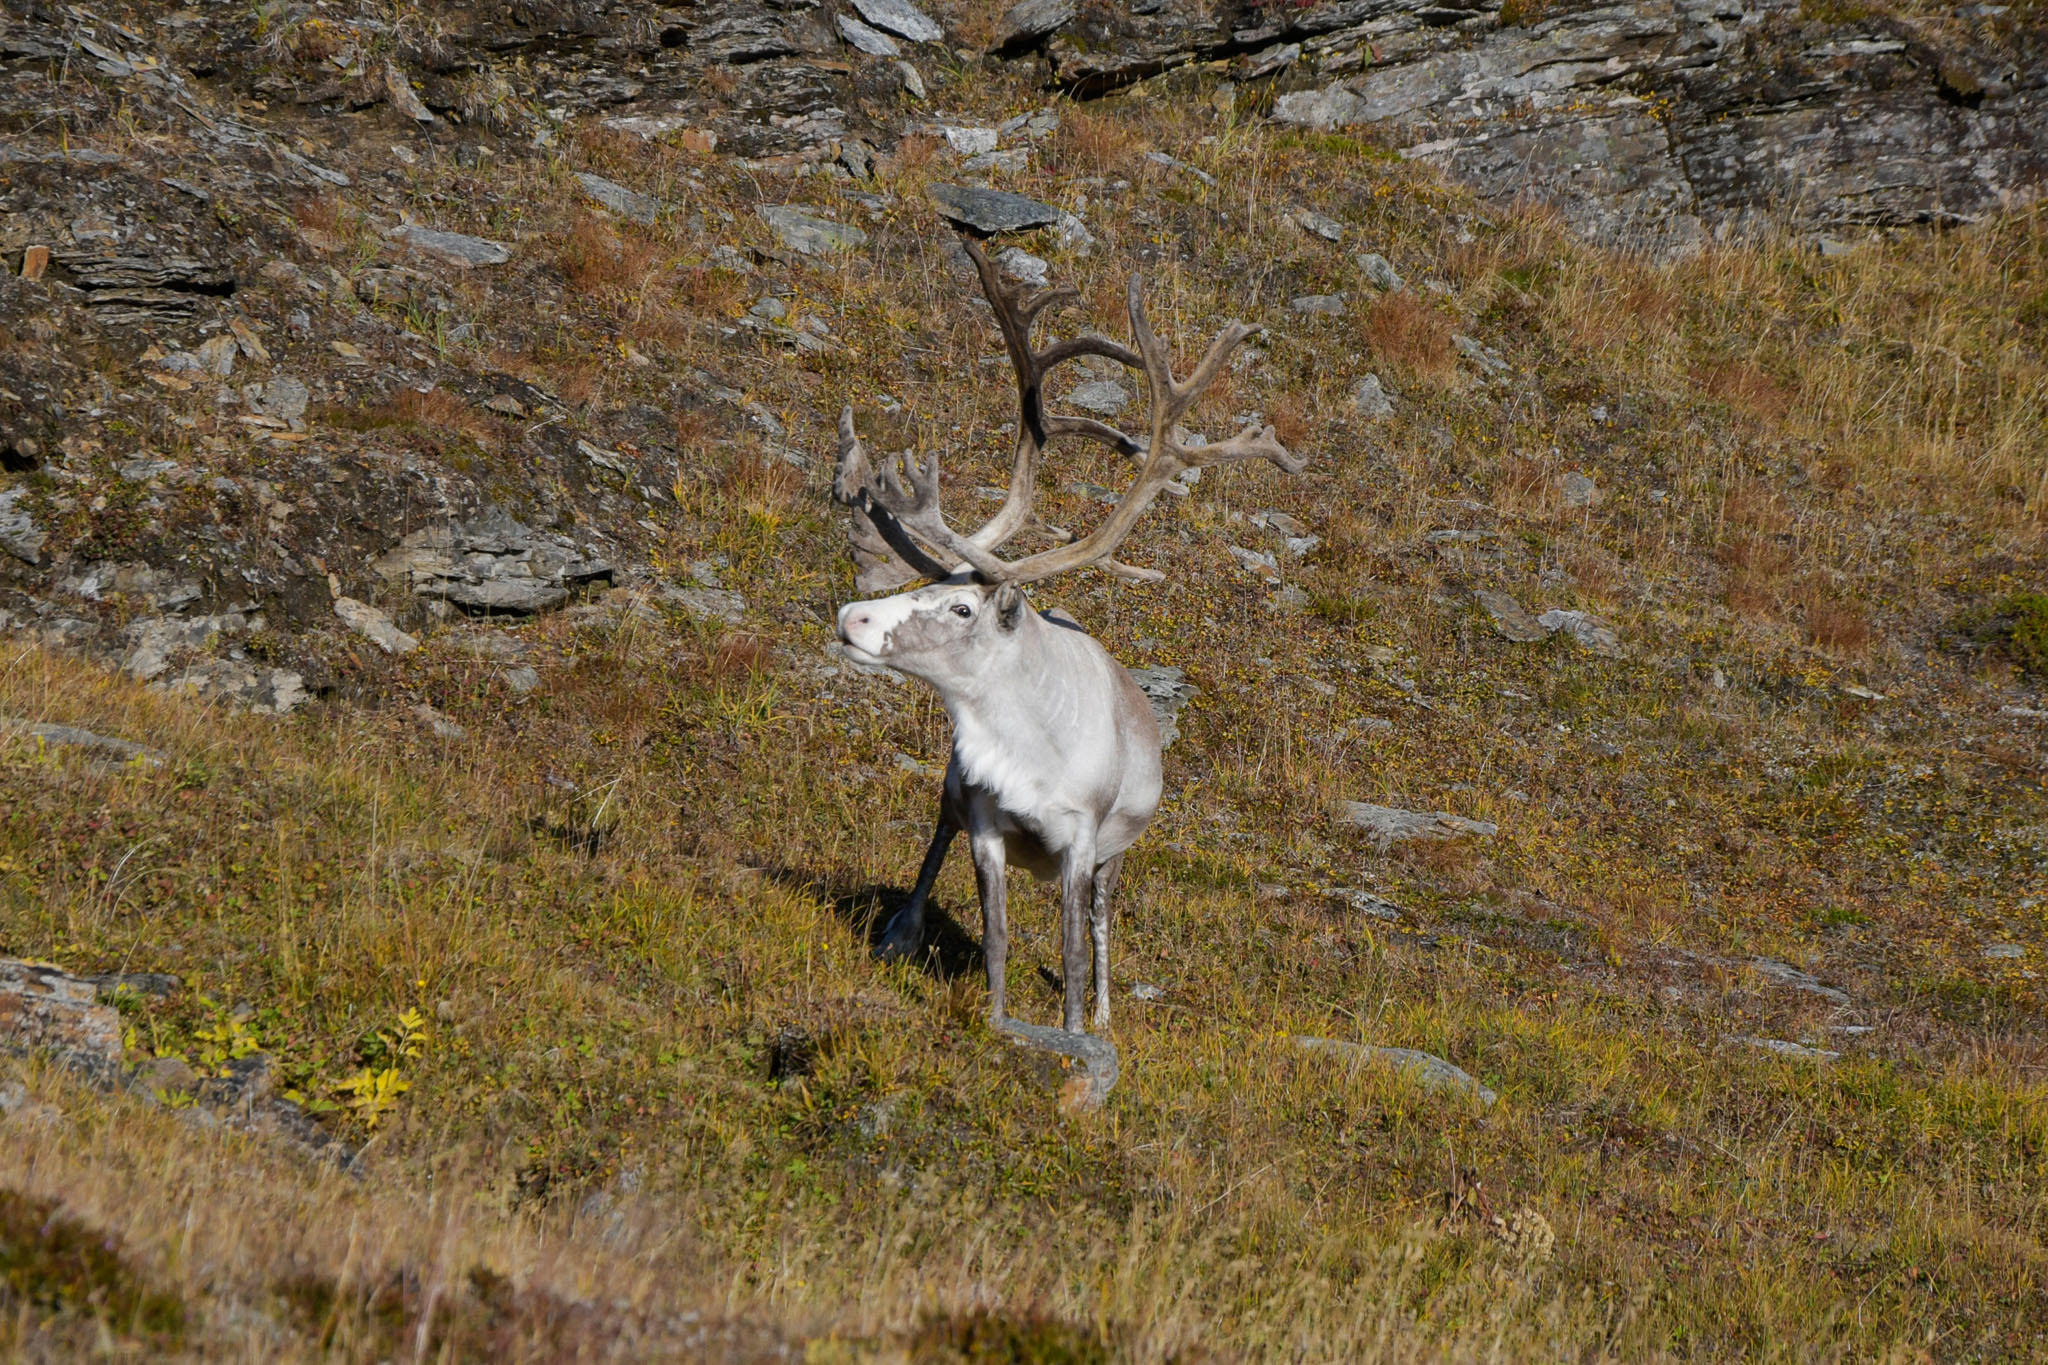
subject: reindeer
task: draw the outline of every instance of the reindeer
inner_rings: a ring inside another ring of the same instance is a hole
[[[1150,823],[1161,795],[1161,745],[1151,705],[1123,668],[1069,616],[1031,610],[1025,586],[1088,565],[1132,581],[1161,582],[1163,573],[1120,563],[1112,555],[1161,491],[1186,469],[1263,458],[1294,474],[1305,467],[1265,425],[1212,444],[1188,445],[1178,424],[1254,328],[1234,321],[1219,332],[1188,379],[1178,380],[1146,317],[1138,278],[1130,279],[1127,302],[1134,350],[1100,336],[1080,336],[1034,351],[1030,334],[1040,314],[1079,299],[1070,286],[1025,293],[1004,285],[977,243],[963,238],[1015,369],[1020,415],[1006,500],[976,531],[961,535],[942,517],[938,453],[921,462],[908,451],[873,467],[856,435],[851,405],[841,412],[834,498],[852,509],[851,546],[860,591],[885,591],[922,578],[938,580],[911,592],[847,604],[838,613],[838,636],[849,656],[920,678],[936,688],[953,724],[954,740],[933,836],[909,901],[889,922],[875,952],[885,959],[912,955],[921,947],[926,903],[955,835],[967,833],[977,874],[992,1023],[1004,1024],[1008,940],[1005,868],[1012,864],[1059,884],[1065,1030],[1081,1032],[1092,945],[1095,1028],[1109,1024],[1109,907],[1127,850]],[[1041,455],[1056,436],[1102,441],[1138,465],[1128,489],[1096,529],[1079,537],[1037,521],[1032,508]],[[1143,439],[1091,418],[1046,414],[1042,386],[1054,367],[1082,356],[1101,357],[1143,373],[1150,397],[1150,429]],[[1028,526],[1062,543],[1007,561],[996,552]]]

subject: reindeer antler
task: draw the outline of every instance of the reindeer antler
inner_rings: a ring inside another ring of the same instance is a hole
[[[890,459],[877,474],[855,433],[851,406],[842,411],[835,497],[855,511],[852,544],[861,591],[887,590],[920,577],[940,577],[964,565],[985,581],[1027,583],[1090,564],[1138,581],[1159,581],[1164,574],[1119,563],[1110,556],[1163,488],[1186,469],[1245,459],[1266,459],[1295,474],[1306,464],[1280,444],[1271,426],[1249,427],[1226,441],[1193,447],[1182,444],[1179,421],[1221,373],[1230,356],[1256,329],[1235,321],[1220,331],[1187,381],[1175,380],[1169,353],[1150,328],[1136,275],[1129,282],[1128,303],[1135,352],[1100,336],[1080,336],[1034,352],[1029,335],[1040,312],[1079,300],[1078,291],[1063,285],[1030,296],[1004,285],[978,245],[963,238],[1003,335],[1018,381],[1020,415],[1009,488],[999,511],[972,534],[962,535],[945,522],[940,506],[940,467],[936,451],[921,463],[908,453]],[[1103,441],[1121,453],[1143,459],[1136,477],[1105,520],[1086,536],[1011,562],[993,553],[1031,522],[1039,458],[1051,438],[1068,435]],[[1144,442],[1102,421],[1044,412],[1043,380],[1058,364],[1085,355],[1102,356],[1144,373],[1150,395],[1150,431]]]

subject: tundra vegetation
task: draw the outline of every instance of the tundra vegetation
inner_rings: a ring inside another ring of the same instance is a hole
[[[0,1355],[64,1360],[88,1351],[217,1359],[1139,1361],[2032,1359],[2048,1353],[2048,793],[2043,793],[2048,229],[2039,213],[1869,240],[1838,256],[1768,237],[1659,265],[1582,245],[1543,209],[1494,213],[1365,137],[1294,133],[1144,84],[1070,107],[1019,188],[1099,180],[1089,252],[1023,235],[1109,319],[1137,265],[1162,332],[1203,337],[1228,317],[1265,322],[1259,363],[1218,380],[1213,432],[1256,410],[1315,464],[1299,479],[1221,467],[1143,521],[1120,555],[1176,571],[1161,585],[1080,576],[1043,591],[1127,663],[1177,666],[1199,690],[1166,757],[1166,798],[1119,887],[1118,980],[1157,988],[1115,1012],[1125,1077],[1101,1113],[1075,1114],[982,1022],[983,989],[964,941],[929,968],[872,962],[868,936],[923,851],[946,719],[929,694],[830,659],[833,608],[853,595],[842,514],[826,498],[839,404],[853,396],[877,449],[944,447],[957,498],[1002,482],[1014,394],[923,189],[951,172],[938,143],[913,139],[873,169],[890,200],[859,250],[772,265],[792,312],[827,317],[837,346],[807,349],[738,325],[764,284],[713,263],[721,242],[771,244],[758,202],[837,203],[828,187],[667,142],[574,128],[545,156],[410,165],[406,187],[445,226],[487,232],[515,215],[553,249],[449,286],[458,317],[550,314],[526,352],[482,352],[376,303],[450,363],[521,375],[597,421],[699,364],[733,377],[787,432],[679,411],[686,468],[648,534],[663,573],[711,561],[748,606],[738,625],[667,606],[544,616],[518,627],[541,684],[520,694],[450,627],[407,656],[344,655],[329,699],[277,721],[183,703],[16,636],[0,655],[0,714],[145,740],[167,761],[123,766],[13,738],[0,747],[0,950],[88,972],[176,972],[178,991],[118,997],[133,1054],[212,1066],[251,1046],[358,1157],[347,1171],[237,1130],[181,1092],[104,1091],[38,1062],[0,1059]],[[308,414],[520,485],[526,456],[492,413],[408,390],[386,405]],[[1499,1094],[1491,1108],[1293,1045],[1300,1035],[1416,1048],[1456,1062]],[[1058,948],[1049,896],[1017,886],[1010,992],[1050,1012]],[[1477,588],[1611,623],[1619,649],[1501,638]],[[1495,835],[1379,846],[1337,818],[1353,800],[1493,822]],[[1050,458],[1047,515],[1086,526],[1119,458],[1073,447]],[[1044,102],[1009,77],[968,70],[933,95],[989,125]],[[375,255],[352,188],[284,206],[301,225]],[[622,181],[674,206],[649,225],[593,212],[572,173]],[[133,534],[134,508],[79,500],[51,544]],[[972,871],[955,859],[934,908],[973,923]],[[1399,265],[1406,289],[1373,291],[1353,256],[1369,248]],[[1352,397],[1367,370],[1394,396],[1392,416],[1363,419]],[[1339,247],[1294,226],[1304,208],[1346,225]],[[1318,542],[1293,555],[1266,511],[1294,517]],[[111,120],[95,136],[145,147],[156,132]],[[196,437],[170,422],[150,436],[173,459]],[[1291,298],[1340,294],[1340,312],[1290,311]]]

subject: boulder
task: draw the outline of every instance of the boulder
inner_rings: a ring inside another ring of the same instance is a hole
[[[1061,210],[1022,195],[1001,191],[934,182],[926,193],[948,219],[983,236],[1060,223],[1065,216]]]
[[[1382,850],[1402,842],[1420,839],[1438,840],[1465,837],[1490,837],[1498,833],[1498,826],[1491,822],[1474,820],[1444,812],[1421,812],[1360,802],[1340,803],[1339,822],[1366,831]]]
[[[120,1069],[123,1050],[120,1016],[113,1007],[99,1003],[99,991],[92,982],[73,976],[55,967],[11,958],[0,958],[0,1050],[18,1055],[42,1054],[65,1066],[108,1079]]]
[[[1060,1106],[1071,1113],[1099,1110],[1121,1076],[1117,1047],[1106,1038],[1007,1019],[996,1021],[991,1026],[1019,1048],[1038,1055],[1052,1065],[1043,1068],[1060,1087]]]

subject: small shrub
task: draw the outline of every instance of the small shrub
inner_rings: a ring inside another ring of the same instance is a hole
[[[1980,606],[1964,613],[1957,623],[1960,635],[2006,660],[2021,672],[2035,678],[2048,679],[2048,592],[2024,591],[2009,594],[1989,606]]]
[[[1366,341],[1374,358],[1411,374],[1447,374],[1455,368],[1450,325],[1438,312],[1406,289],[1379,297],[1365,322]]]

